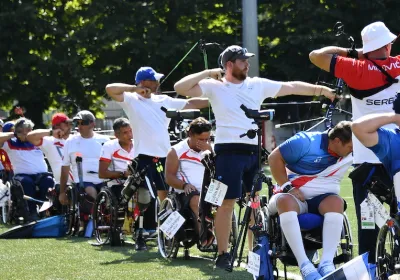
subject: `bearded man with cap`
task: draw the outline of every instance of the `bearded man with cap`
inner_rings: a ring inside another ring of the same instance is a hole
[[[62,164],[63,152],[63,148],[66,140],[70,137],[72,126],[72,120],[68,118],[65,114],[61,113],[57,113],[52,116],[52,129],[38,129],[28,133],[27,140],[36,146],[40,147],[47,159],[51,167],[56,184],[60,183],[61,168]],[[60,130],[62,135],[59,139],[53,136],[55,130]]]
[[[365,26],[361,32],[363,45],[362,49],[355,50],[331,46],[312,51],[309,56],[312,63],[318,67],[333,74],[336,78],[342,78],[349,88],[352,103],[353,121],[369,114],[393,112],[392,107],[396,94],[400,89],[400,84],[396,81],[400,76],[400,56],[390,57],[392,45],[397,36],[390,32],[383,22],[375,22]],[[356,210],[358,225],[359,255],[369,251],[369,262],[375,262],[375,243],[379,229],[362,229],[360,216],[361,212],[360,205],[367,196],[367,191],[364,185],[364,180],[352,179],[353,189],[353,194]],[[388,176],[377,156],[370,150],[363,145],[353,134],[353,162],[356,167],[365,162],[372,163],[371,168],[374,168],[373,175],[384,178]],[[383,127],[387,128],[394,128],[395,124],[391,123]]]
[[[242,179],[248,193],[251,189],[254,176],[257,171],[258,160],[257,149],[257,138],[253,139],[247,137],[239,138],[240,135],[255,127],[253,120],[246,117],[244,112],[239,108],[242,104],[251,109],[259,110],[262,103],[266,98],[290,95],[321,95],[334,100],[333,91],[327,87],[314,85],[298,81],[290,82],[280,82],[258,77],[247,77],[250,65],[248,58],[255,56],[242,47],[234,45],[225,49],[220,56],[220,68],[207,70],[184,77],[175,84],[175,89],[180,95],[195,97],[207,97],[211,104],[217,122],[215,148],[216,156],[216,174],[215,178],[228,186],[224,201],[217,211],[215,222],[219,255],[216,261],[216,266],[223,269],[230,269],[230,256],[227,252],[228,248],[229,233],[231,228],[231,218],[235,202],[242,194]],[[256,186],[256,190],[260,190],[262,186]],[[225,70],[225,77],[221,77]]]
[[[165,199],[168,193],[168,189],[165,184],[163,172],[158,172],[155,164],[152,164],[154,158],[159,158],[158,160],[164,168],[165,166],[165,159],[170,147],[170,140],[168,130],[170,120],[161,109],[161,107],[178,110],[187,109],[198,109],[208,107],[208,100],[203,98],[183,99],[172,98],[166,95],[156,93],[159,86],[159,81],[164,75],[156,72],[152,67],[142,67],[137,71],[135,79],[137,85],[133,85],[118,83],[113,83],[106,86],[106,93],[121,106],[128,117],[132,127],[134,138],[134,156],[139,158],[139,169],[149,165],[151,166],[147,169],[147,175],[151,181],[156,186],[158,196],[161,201]]]
[[[84,110],[77,113],[77,114],[73,119],[73,123],[78,126],[78,130],[79,134],[71,136],[66,140],[64,146],[60,180],[60,191],[59,200],[64,205],[68,204],[68,200],[66,194],[66,186],[68,179],[70,170],[71,168],[74,183],[79,187],[78,167],[76,161],[77,156],[82,157],[82,167],[84,190],[88,195],[95,199],[103,184],[103,180],[98,176],[99,162],[101,155],[102,145],[109,140],[109,137],[95,133],[94,130],[96,117],[89,111]],[[82,222],[79,231],[79,235],[83,235],[84,231],[84,225]],[[86,216],[92,213],[83,213],[81,210],[81,215]]]

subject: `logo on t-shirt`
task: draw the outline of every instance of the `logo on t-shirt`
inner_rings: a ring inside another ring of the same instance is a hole
[[[322,158],[323,157],[318,157],[313,161],[316,163],[321,162]]]

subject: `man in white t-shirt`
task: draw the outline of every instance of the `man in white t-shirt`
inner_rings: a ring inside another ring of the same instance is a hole
[[[47,172],[47,168],[42,151],[38,147],[27,141],[27,136],[29,132],[31,132],[34,125],[31,120],[24,118],[20,118],[15,123],[14,128],[15,132],[6,132],[0,133],[0,145],[8,155],[14,170],[14,179],[20,182],[26,195],[42,200],[46,200],[46,196],[48,189],[54,187],[54,180],[51,174]],[[30,219],[34,220],[38,218],[36,209],[36,205],[34,202],[28,201],[28,206],[30,214]],[[54,134],[57,138],[62,136],[62,130],[54,130]],[[39,186],[39,196],[36,192],[36,186]]]
[[[216,266],[225,269],[230,269],[230,258],[228,251],[229,234],[231,227],[231,218],[236,198],[241,197],[242,193],[241,181],[243,180],[247,192],[251,190],[253,178],[257,170],[257,139],[242,138],[238,137],[249,130],[256,127],[253,120],[246,117],[244,112],[239,108],[242,104],[251,109],[259,110],[265,98],[289,95],[322,95],[333,100],[334,96],[333,91],[327,87],[314,85],[302,82],[279,82],[257,77],[251,78],[247,76],[250,64],[247,60],[255,54],[248,53],[246,49],[239,46],[234,45],[225,49],[220,56],[220,64],[224,69],[220,68],[202,71],[185,77],[175,84],[175,89],[180,95],[195,97],[205,97],[209,98],[217,122],[215,149],[216,155],[216,179],[227,185],[228,189],[222,205],[218,209],[215,222],[219,255],[216,261]],[[225,70],[225,78],[221,77]],[[262,186],[256,186],[259,191]]]
[[[108,182],[108,186],[123,184],[129,174],[128,169],[128,165],[134,157],[133,139],[132,129],[129,122],[126,118],[119,118],[114,121],[113,128],[116,139],[110,140],[104,143],[101,154],[99,166],[99,177],[103,179],[114,179]]]
[[[184,208],[189,207],[196,216],[199,217],[199,197],[201,192],[203,181],[205,167],[201,162],[201,152],[205,150],[211,150],[210,140],[210,136],[212,125],[205,119],[201,117],[192,121],[188,129],[188,138],[171,147],[166,158],[166,168],[165,175],[167,184],[175,189],[176,192],[181,194]],[[202,246],[207,246],[211,244],[214,239],[214,235],[211,231],[208,238]]]
[[[60,180],[60,191],[59,200],[64,205],[68,205],[68,200],[66,194],[66,185],[68,180],[70,169],[72,169],[72,174],[75,184],[79,187],[78,165],[76,161],[78,156],[82,158],[82,178],[85,192],[91,197],[95,199],[103,184],[103,180],[98,176],[99,160],[101,155],[102,145],[109,140],[109,137],[94,133],[95,119],[94,115],[90,111],[84,110],[79,112],[73,119],[73,122],[77,124],[79,134],[77,135],[70,136],[65,143],[63,153],[63,159]],[[81,210],[81,215],[85,221],[90,213],[85,213]],[[80,235],[85,232],[82,223],[78,233]]]
[[[107,142],[103,145],[101,159],[100,157],[99,172],[99,177],[105,179],[115,179],[108,183],[110,187],[115,188],[115,191],[120,193],[126,178],[129,176],[128,165],[134,157],[133,139],[132,129],[127,118],[119,118],[114,121],[113,128],[116,138]],[[136,231],[135,249],[139,251],[148,249],[143,235],[143,228],[141,228]],[[150,201],[150,195],[146,187],[144,192],[148,192],[148,196],[141,209],[141,213],[139,219],[143,219],[143,213],[146,211]],[[139,226],[143,225],[143,220],[140,221]],[[138,194],[137,198],[143,197]],[[153,215],[150,219],[154,218],[154,213]],[[138,192],[142,190],[141,188]],[[126,217],[125,219],[130,219]]]
[[[33,131],[28,134],[27,139],[30,142],[41,149],[45,155],[50,165],[56,185],[60,183],[61,167],[62,165],[63,149],[65,142],[70,136],[72,127],[72,121],[65,114],[61,113],[57,113],[52,116],[52,129],[38,129]],[[57,138],[53,136],[55,130],[62,130],[62,138]]]
[[[118,83],[110,84],[106,86],[106,91],[111,98],[118,102],[124,110],[130,120],[133,131],[134,139],[134,155],[139,157],[139,169],[149,165],[147,174],[152,183],[156,186],[158,196],[161,201],[167,196],[168,191],[164,181],[162,169],[165,164],[165,158],[170,147],[170,142],[168,128],[170,121],[160,107],[179,110],[186,109],[204,108],[208,106],[208,99],[196,98],[187,100],[183,99],[172,98],[166,95],[155,94],[159,85],[159,81],[163,75],[156,72],[150,67],[142,67],[137,71],[135,79],[137,86],[133,85]]]

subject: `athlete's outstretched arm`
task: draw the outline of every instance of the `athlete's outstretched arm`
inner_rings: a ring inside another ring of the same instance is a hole
[[[358,119],[352,123],[352,130],[354,134],[357,138],[364,146],[369,147],[375,146],[378,142],[379,139],[377,131],[382,126],[393,123],[400,124],[400,115],[393,112],[390,113],[374,114],[367,115]]]

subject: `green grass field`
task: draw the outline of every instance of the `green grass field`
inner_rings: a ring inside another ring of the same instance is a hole
[[[156,280],[179,279],[252,279],[251,275],[243,268],[237,268],[231,273],[213,269],[212,254],[204,254],[193,248],[190,252],[194,257],[190,260],[184,260],[182,254],[173,260],[164,260],[157,251],[157,244],[154,240],[147,243],[151,249],[147,252],[135,252],[132,244],[126,244],[122,247],[113,247],[107,246],[99,247],[93,246],[89,243],[94,241],[84,238],[67,237],[56,239],[34,239],[0,240],[0,280],[7,280],[16,279],[20,280],[29,279],[57,280],[72,279],[98,280],[103,279],[152,279]],[[352,189],[351,182],[346,176],[342,183],[341,194],[346,200],[348,204],[347,212],[352,228],[354,249],[355,255],[358,253],[355,212],[352,197]],[[0,232],[7,230],[9,226],[0,225]],[[298,274],[298,270],[294,267],[288,271]]]

